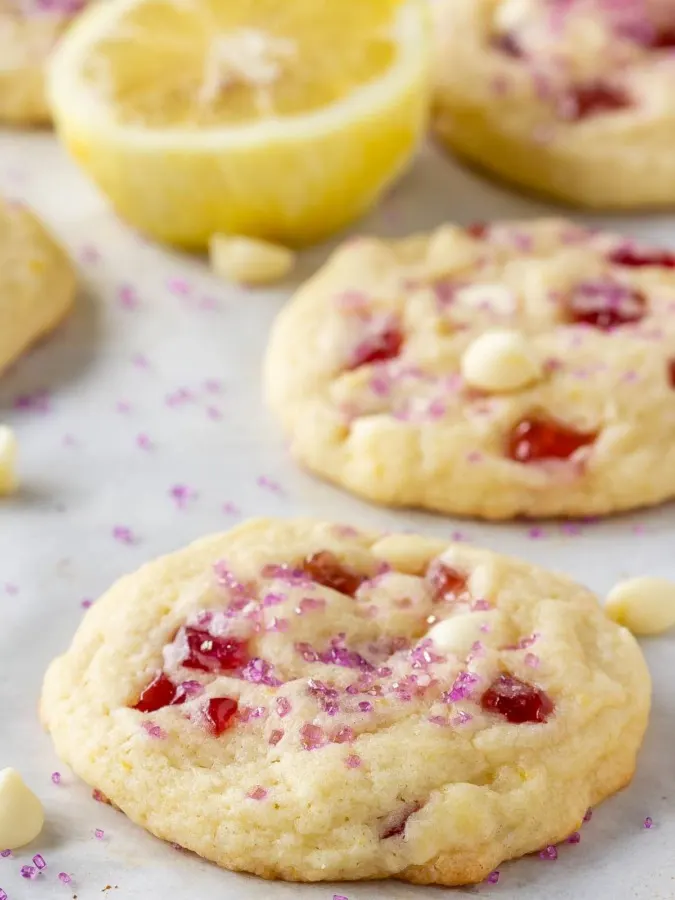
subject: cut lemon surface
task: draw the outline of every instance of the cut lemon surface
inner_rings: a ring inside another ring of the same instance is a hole
[[[57,127],[70,151],[128,221],[154,238],[188,247],[204,247],[214,232],[248,235],[291,245],[313,242],[342,227],[367,210],[409,161],[426,125],[429,84],[427,0],[110,0],[92,6],[66,35],[54,57],[49,74],[49,93]]]

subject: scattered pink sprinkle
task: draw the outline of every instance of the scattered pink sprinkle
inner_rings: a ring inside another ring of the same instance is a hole
[[[245,795],[250,799],[257,801],[263,800],[267,797],[268,791],[262,786],[258,785],[250,791]]]
[[[180,296],[188,296],[192,291],[192,287],[186,279],[177,277],[168,278],[167,285],[168,289],[173,293]]]
[[[134,544],[137,540],[130,528],[123,526],[115,526],[112,531],[112,535],[114,539],[121,543],[128,544]]]
[[[56,785],[57,785],[61,783],[61,776],[60,772],[56,771],[52,773],[51,778],[52,782]]]
[[[88,598],[83,598],[85,599],[82,599],[80,604],[83,609],[87,609],[91,607],[92,606],[94,601],[92,599]]]
[[[239,515],[241,512],[240,508],[232,502],[228,501],[223,503],[221,508],[223,512],[228,515]]]
[[[186,388],[178,388],[177,390],[167,395],[165,399],[166,405],[173,407],[181,406],[189,402],[194,402],[195,398],[193,392]]]
[[[500,877],[500,873],[497,869],[489,874],[486,880],[488,884],[498,884]]]
[[[126,414],[130,412],[132,408],[130,403],[127,401],[118,401],[115,408],[118,413],[122,414]]]
[[[367,713],[372,712],[373,708],[373,704],[368,701],[362,701],[358,703],[358,709],[362,712]]]
[[[580,524],[573,522],[565,522],[560,526],[561,532],[565,535],[570,537],[575,536],[582,534],[582,528]]]
[[[167,736],[166,732],[158,725],[149,721],[143,721],[141,726],[148,736],[154,739],[165,739]]]
[[[6,850],[0,851],[0,857],[3,858],[11,858],[13,855],[11,850],[7,849]]]
[[[43,414],[50,412],[51,406],[50,394],[47,390],[42,389],[29,394],[20,395],[15,398],[13,405],[15,409]]]
[[[529,529],[528,534],[529,539],[541,539],[545,537],[545,531],[540,527],[534,527]]]
[[[310,751],[323,747],[326,743],[326,739],[322,729],[320,727],[310,723],[305,723],[300,730],[300,741],[303,749]]]
[[[640,535],[645,534],[647,530],[645,525],[641,523],[636,523],[632,528],[633,534]]]
[[[283,737],[284,733],[283,730],[276,729],[271,732],[268,742],[271,746],[276,746],[280,741]]]
[[[140,301],[134,287],[128,284],[123,284],[118,291],[118,298],[120,306],[127,310],[134,310],[140,305]]]
[[[8,900],[8,896],[6,892],[1,888],[0,889],[0,900]]]
[[[323,599],[306,597],[302,599],[294,611],[296,615],[302,615],[308,612],[325,609],[326,601]]]
[[[33,862],[38,870],[42,871],[47,865],[42,855],[37,853],[33,858]]]
[[[222,411],[217,407],[212,405],[208,405],[206,409],[207,416],[212,420],[216,421],[222,419]]]
[[[96,828],[94,832],[94,835],[96,839],[101,840],[104,838],[104,831],[101,829]]]
[[[583,817],[583,822],[587,823],[591,820],[593,813],[593,812],[592,808],[588,808],[586,812]]]
[[[256,484],[260,487],[268,490],[274,493],[283,493],[281,486],[276,482],[264,475],[260,475],[256,480]]]
[[[361,766],[362,762],[361,758],[355,754],[351,754],[347,756],[344,762],[346,767],[352,769],[358,768]]]
[[[33,866],[29,865],[25,865],[21,867],[20,872],[21,877],[28,879],[34,879],[38,874],[38,870]]]
[[[146,355],[141,353],[137,353],[132,358],[132,364],[137,367],[143,369],[150,369],[150,362]]]
[[[178,509],[182,510],[186,508],[190,502],[197,498],[197,494],[195,490],[187,486],[178,484],[172,487],[169,492]]]
[[[78,440],[73,435],[69,434],[65,434],[62,439],[63,445],[67,447],[74,447],[78,445]]]
[[[649,816],[644,819],[643,826],[646,829],[651,829],[653,826],[653,819]]]
[[[95,788],[92,791],[92,798],[97,802],[106,803],[107,799],[103,793],[99,789]]]
[[[204,383],[204,387],[207,392],[212,393],[221,393],[223,386],[222,381],[218,379],[213,378],[211,379],[207,379]]]
[[[579,832],[575,831],[567,837],[567,842],[571,844],[578,844],[581,840],[581,836]]]
[[[153,444],[151,440],[148,435],[144,433],[139,433],[136,438],[136,443],[138,447],[144,450],[148,451],[153,449]]]
[[[337,744],[350,743],[356,739],[355,731],[349,726],[344,726],[338,730],[332,739],[332,742]]]
[[[19,589],[17,585],[12,583],[5,583],[4,588],[6,593],[11,596],[15,595],[19,593]]]
[[[527,653],[524,658],[524,664],[532,668],[537,668],[540,664],[540,660],[538,656],[532,653]]]
[[[64,884],[68,885],[72,883],[72,879],[70,875],[64,872],[60,872],[58,875],[59,880]],[[1,896],[0,900],[2,900]]]
[[[558,859],[558,853],[557,848],[553,845],[549,845],[543,850],[539,854],[539,859],[550,861],[554,861]]]
[[[333,894],[333,900],[349,900],[349,898],[344,895]],[[3,900],[2,896],[1,898],[0,896],[0,900]]]
[[[291,711],[291,704],[289,700],[285,697],[281,696],[276,698],[276,707],[277,713],[280,718],[283,718],[288,715]]]

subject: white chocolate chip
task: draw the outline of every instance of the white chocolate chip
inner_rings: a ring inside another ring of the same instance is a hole
[[[605,604],[605,613],[614,621],[629,628],[634,634],[640,635],[657,634],[675,626],[675,583],[663,578],[645,576],[626,580],[619,583],[610,591]]]
[[[466,382],[473,387],[492,392],[508,392],[521,389],[540,379],[543,374],[543,364],[531,343],[519,332],[506,330],[487,332],[476,339],[466,350],[461,361],[462,374]]]
[[[481,629],[481,625],[490,628],[490,624],[496,613],[489,611],[456,615],[441,621],[434,625],[426,636],[433,641],[435,647],[441,652],[452,653],[460,657],[464,657],[468,654],[475,643],[485,637],[485,633]]]
[[[507,32],[517,29],[529,19],[536,17],[538,11],[536,0],[506,0],[498,5],[495,12],[494,21],[498,31]]]
[[[17,489],[18,483],[16,471],[16,461],[18,445],[14,434],[11,429],[5,426],[0,426],[0,496],[13,493]]]
[[[291,272],[295,264],[295,254],[287,248],[261,240],[244,237],[233,237],[221,234],[216,234],[211,237],[209,245],[210,260],[213,271],[220,277],[226,280],[242,284],[265,284],[279,281]]]
[[[25,784],[21,776],[15,769],[5,768],[0,773],[0,845],[4,849],[14,850],[32,842],[40,833],[44,823],[44,812],[41,802]]]

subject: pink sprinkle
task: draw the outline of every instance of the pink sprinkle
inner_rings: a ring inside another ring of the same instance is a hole
[[[302,615],[307,612],[324,609],[326,605],[326,601],[323,599],[309,598],[303,598],[293,612],[298,615]]]
[[[101,840],[104,838],[104,831],[101,829],[96,828],[94,832],[94,835],[96,839]]]
[[[258,785],[246,794],[248,798],[256,801],[260,801],[265,799],[268,795],[268,791],[263,787]]]
[[[132,364],[137,367],[143,369],[150,369],[150,363],[147,357],[144,354],[140,353],[133,356],[132,359]]]
[[[300,741],[303,749],[309,751],[321,748],[325,745],[326,739],[322,729],[320,727],[310,723],[305,723],[300,730]]]
[[[524,663],[528,666],[533,668],[537,668],[540,664],[540,660],[538,656],[531,653],[527,653],[524,658]]]
[[[352,727],[345,726],[340,728],[333,738],[332,741],[339,744],[353,742],[357,737]]]
[[[653,819],[649,816],[644,819],[643,826],[646,829],[651,829],[653,826]]]
[[[85,599],[82,599],[80,604],[83,609],[87,609],[91,607],[92,606],[94,601],[92,599],[88,598],[83,598]]]
[[[167,406],[174,407],[180,406],[189,402],[193,402],[195,398],[194,397],[193,392],[186,388],[180,388],[175,391],[167,395],[165,401]]]
[[[126,414],[130,412],[132,407],[130,403],[126,401],[118,401],[115,408],[118,413],[122,414]]]
[[[107,801],[106,797],[101,791],[96,788],[92,789],[92,798],[97,802],[106,803]]]
[[[281,486],[276,482],[264,475],[257,477],[256,482],[259,487],[266,489],[274,493],[283,493]]]
[[[563,534],[571,537],[580,535],[582,532],[582,527],[578,523],[572,522],[565,522],[560,526]]]
[[[289,625],[288,619],[274,617],[270,622],[266,630],[272,632],[283,632],[288,631]]]
[[[27,865],[21,866],[20,873],[21,877],[28,879],[34,879],[38,874],[38,870],[33,866]]]
[[[557,848],[553,845],[549,845],[543,850],[539,854],[539,858],[543,860],[552,861],[556,861],[558,858],[558,853]]]
[[[344,762],[346,767],[352,769],[359,768],[362,763],[361,758],[355,754],[351,754],[347,756]]]
[[[283,730],[276,729],[271,732],[268,743],[272,746],[276,746],[280,741],[283,737],[284,733]]]
[[[41,854],[36,854],[33,858],[33,862],[38,870],[41,871],[46,867],[46,862]]]
[[[641,523],[633,525],[632,530],[634,534],[639,535],[645,534],[647,530],[645,525]]]
[[[472,463],[480,463],[483,459],[483,455],[478,451],[472,451],[466,455],[467,462]]]
[[[130,529],[125,526],[114,526],[112,533],[113,538],[119,542],[130,545],[136,543],[136,538]]]
[[[5,891],[1,888],[0,889],[0,900],[8,900],[8,896]]]
[[[215,421],[222,419],[222,413],[220,409],[215,406],[211,405],[206,408],[207,417]]]
[[[241,511],[234,503],[228,501],[223,504],[221,508],[224,513],[228,515],[239,515]]]
[[[189,283],[186,279],[175,277],[168,279],[167,284],[168,289],[173,293],[180,296],[185,296],[191,293],[192,289]]]
[[[6,850],[0,851],[0,857],[3,858],[11,858],[13,855],[11,850],[7,849]]]
[[[13,405],[15,409],[45,414],[49,412],[51,408],[51,402],[49,393],[45,389],[36,391],[31,394],[20,395],[15,398]]]
[[[283,718],[288,715],[291,711],[291,704],[289,700],[285,697],[281,696],[276,698],[276,707],[277,713],[280,718]]]
[[[151,440],[148,435],[144,433],[139,433],[136,438],[136,443],[138,447],[144,450],[148,451],[154,448]]]
[[[19,593],[19,589],[17,585],[12,583],[5,583],[4,587],[5,591],[8,595],[13,596]]]
[[[56,785],[60,784],[61,780],[61,774],[57,771],[56,771],[52,773],[51,778],[52,782]]]
[[[333,894],[333,900],[349,900],[349,898],[344,895]],[[4,900],[4,898],[0,897],[0,900]]]
[[[591,820],[593,813],[592,808],[588,808],[583,818],[583,822],[587,823]]]
[[[125,309],[129,310],[133,310],[138,307],[140,302],[135,290],[131,285],[126,284],[121,286],[118,292],[118,297],[120,305]]]
[[[220,393],[222,390],[222,382],[218,379],[207,379],[204,383],[205,390],[211,393]]]
[[[181,510],[185,509],[189,503],[197,497],[197,493],[191,488],[185,485],[181,485],[179,484],[172,487],[169,492],[170,495],[176,504],[177,508]]]
[[[571,844],[578,844],[581,840],[581,836],[579,832],[574,832],[567,838],[567,842]]]
[[[373,708],[373,704],[368,701],[363,701],[358,703],[358,709],[362,712],[367,713],[372,712]]]
[[[64,872],[60,872],[58,875],[59,880],[64,884],[68,885],[72,883],[72,879],[70,875]],[[1,896],[0,900],[2,900]]]
[[[487,883],[492,884],[498,884],[500,877],[500,873],[497,869],[488,875],[487,879]]]
[[[143,721],[141,726],[148,736],[154,739],[163,739],[167,737],[167,735],[160,726],[149,721]]]
[[[528,530],[528,537],[531,539],[540,539],[545,537],[545,533],[543,529],[539,527],[534,527]]]

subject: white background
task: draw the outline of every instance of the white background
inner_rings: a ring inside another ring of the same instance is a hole
[[[76,311],[62,328],[0,380],[0,418],[15,427],[20,440],[22,491],[0,505],[0,766],[17,766],[46,805],[47,825],[37,842],[11,859],[0,859],[0,885],[12,900],[71,897],[73,892],[57,881],[58,871],[71,873],[79,900],[108,895],[120,900],[175,898],[190,900],[331,900],[335,892],[352,900],[417,900],[471,894],[522,900],[648,900],[675,898],[675,813],[671,802],[675,780],[675,635],[643,642],[655,681],[653,718],[633,786],[597,810],[577,846],[562,846],[557,863],[531,859],[501,866],[501,883],[451,892],[396,883],[303,886],[274,884],[228,873],[150,837],[115,811],[92,800],[88,789],[58,763],[36,714],[42,676],[49,659],[66,648],[83,614],[81,600],[98,597],[111,582],[148,559],[248,516],[306,514],[392,529],[410,528],[444,537],[459,529],[470,540],[564,570],[603,593],[620,577],[648,573],[675,576],[675,511],[672,507],[584,526],[577,535],[559,524],[491,526],[373,508],[297,470],[286,455],[280,433],[260,402],[260,364],[272,318],[294,287],[326,258],[328,246],[305,253],[292,282],[274,291],[241,291],[215,281],[204,261],[152,246],[118,222],[64,155],[50,134],[0,134],[0,189],[33,205],[70,249],[80,268],[81,284]],[[361,231],[389,235],[429,228],[443,221],[538,215],[552,210],[492,185],[428,150],[372,217],[358,226]],[[675,245],[675,219],[636,219],[612,222],[615,229]],[[22,880],[18,868],[40,851],[49,865],[37,881]],[[48,409],[15,410],[15,398],[47,389]],[[197,495],[181,510],[169,494],[174,485],[185,485]],[[112,536],[115,526],[131,528],[135,543],[124,544]],[[61,770],[63,783],[56,787],[49,776]],[[642,828],[645,815],[654,818],[654,829]],[[150,440],[151,450],[138,445],[139,434]],[[101,842],[93,837],[95,827],[106,831]]]

